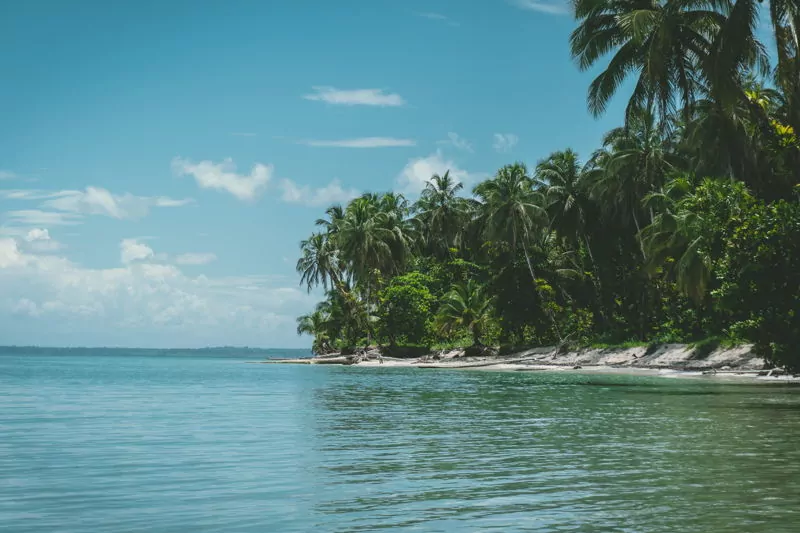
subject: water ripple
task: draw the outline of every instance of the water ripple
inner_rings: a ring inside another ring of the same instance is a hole
[[[798,390],[643,378],[582,376],[578,374],[531,374],[248,365],[235,358],[148,357],[95,355],[0,355],[0,527],[12,532],[344,531],[417,531],[768,532],[795,531],[800,493],[800,453],[795,443],[800,429]]]

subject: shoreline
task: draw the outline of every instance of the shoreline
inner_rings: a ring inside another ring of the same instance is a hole
[[[376,349],[357,356],[346,356],[339,354],[332,354],[305,359],[282,359],[256,362],[262,364],[321,364],[364,367],[438,369],[513,372],[572,372],[590,374],[626,375],[677,378],[693,378],[766,383],[800,383],[800,378],[784,374],[781,369],[765,370],[764,360],[753,353],[753,345],[744,345],[727,348],[718,348],[703,356],[699,355],[693,346],[682,344],[665,344],[654,347],[614,348],[589,348],[557,354],[554,347],[535,348],[507,355],[464,357],[464,350],[430,353],[422,357],[405,359],[382,357]]]

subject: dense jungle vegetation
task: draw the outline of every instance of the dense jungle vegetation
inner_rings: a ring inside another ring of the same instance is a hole
[[[573,5],[577,26],[570,38],[571,52],[579,68],[604,67],[588,89],[588,111],[599,116],[623,84],[633,86],[620,127],[608,132],[595,153],[578,154],[566,147],[529,167],[517,162],[500,168],[493,177],[467,190],[447,173],[433,176],[415,203],[396,193],[365,194],[344,206],[332,205],[317,222],[318,231],[302,242],[297,268],[304,286],[325,288],[326,296],[313,313],[298,318],[298,332],[314,335],[314,350],[319,353],[378,343],[387,347],[500,346],[619,344],[629,342],[753,342],[769,362],[800,369],[800,43],[800,2],[796,0],[645,1],[637,0],[576,0]],[[756,29],[768,19],[769,31]]]

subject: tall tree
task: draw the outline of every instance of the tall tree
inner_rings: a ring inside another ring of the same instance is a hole
[[[526,166],[520,162],[502,167],[494,178],[483,182],[473,190],[483,203],[481,219],[484,234],[490,239],[505,241],[514,249],[521,247],[524,253],[532,279],[536,282],[536,277],[528,248],[536,228],[546,226],[547,217],[544,196],[533,188],[533,181],[529,175]]]
[[[474,192],[482,202],[482,210],[480,221],[484,235],[491,240],[499,240],[508,244],[512,250],[522,249],[533,284],[538,287],[538,281],[529,250],[529,245],[533,240],[536,231],[547,227],[547,216],[544,197],[541,192],[534,190],[534,183],[523,163],[516,163],[502,167],[494,178],[483,182],[474,188]],[[552,312],[548,312],[553,328],[560,340],[562,339]]]
[[[423,239],[428,250],[437,257],[442,258],[449,255],[449,249],[459,247],[461,238],[468,216],[468,206],[466,200],[457,195],[463,188],[463,184],[454,179],[447,170],[443,175],[434,174],[426,185],[414,207],[417,219],[420,223]]]
[[[712,39],[724,18],[721,14],[709,8],[713,3],[708,0],[623,0],[611,2],[604,0],[573,0],[575,16],[579,24],[570,37],[571,52],[581,70],[587,70],[611,53],[611,58],[605,68],[590,85],[588,96],[589,109],[595,115],[600,115],[626,78],[638,73],[625,115],[630,118],[636,111],[656,105],[660,120],[666,120],[678,103],[685,109],[693,102],[698,90],[697,64],[708,55]]]
[[[341,282],[338,251],[326,234],[314,233],[310,238],[301,242],[301,258],[297,260],[296,269],[301,276],[300,285],[306,285],[309,292],[316,286],[321,284],[326,290],[330,286],[341,290]]]

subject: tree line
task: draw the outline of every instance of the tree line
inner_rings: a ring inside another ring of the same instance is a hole
[[[588,109],[599,116],[626,79],[634,82],[622,125],[606,133],[598,150],[583,157],[569,149],[553,153],[530,168],[519,162],[505,166],[469,191],[449,174],[433,175],[415,203],[395,192],[363,194],[345,206],[332,205],[317,222],[318,230],[302,243],[297,269],[307,289],[323,286],[326,296],[313,313],[298,318],[298,332],[314,335],[313,351],[320,353],[378,343],[388,347],[501,346],[617,344],[627,342],[691,342],[706,338],[755,343],[759,353],[772,363],[800,369],[800,41],[800,3],[796,0],[750,1],[706,1],[576,0],[573,5],[577,26],[569,40],[578,68],[605,67],[588,88]],[[770,32],[756,32],[762,10],[768,14]]]

